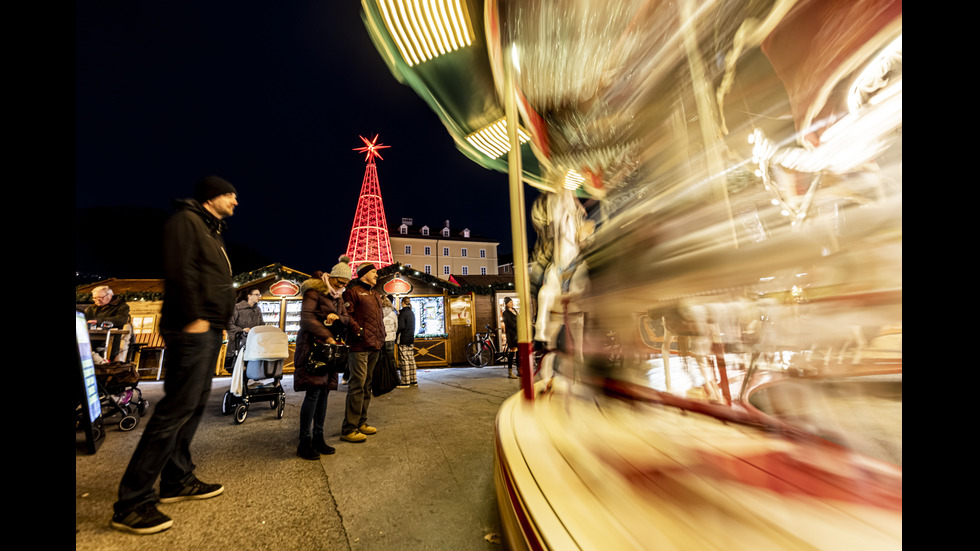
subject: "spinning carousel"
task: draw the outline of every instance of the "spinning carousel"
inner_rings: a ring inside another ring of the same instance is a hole
[[[517,291],[525,305],[518,335],[523,356],[522,391],[505,402],[497,417],[495,475],[506,544],[513,549],[890,549],[902,547],[902,70],[902,5],[893,0],[694,2],[560,0],[552,2],[363,0],[365,24],[393,74],[429,103],[465,156],[510,176],[515,231],[517,267]],[[530,214],[538,238],[531,250],[520,239],[524,185],[542,190]]]

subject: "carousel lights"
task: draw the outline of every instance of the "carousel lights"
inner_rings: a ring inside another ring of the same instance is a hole
[[[565,175],[563,185],[564,189],[573,190],[580,188],[585,181],[585,178],[579,173],[573,169],[570,169]]]
[[[509,152],[510,146],[507,134],[506,120],[501,118],[478,131],[466,136],[466,140],[477,149],[489,157],[495,159],[504,155]],[[520,143],[528,142],[530,137],[520,128],[518,128],[518,135]]]
[[[470,45],[473,37],[466,10],[459,0],[377,0],[377,4],[389,33],[407,64],[413,66]]]

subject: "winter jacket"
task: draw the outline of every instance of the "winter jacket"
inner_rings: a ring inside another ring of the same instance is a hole
[[[176,212],[164,225],[163,260],[165,276],[165,291],[160,323],[161,329],[178,331],[195,320],[203,319],[209,322],[212,329],[226,329],[230,321],[235,303],[235,292],[232,280],[232,270],[221,235],[226,223],[212,215],[194,199],[175,201]]]
[[[398,317],[398,313],[392,308],[387,308],[383,307],[384,318],[383,319],[386,333],[385,336],[385,341],[390,343],[395,341],[397,335]]]
[[[130,307],[121,296],[116,295],[104,306],[100,307],[94,304],[87,307],[84,312],[86,320],[95,320],[100,323],[108,321],[112,323],[113,328],[120,329],[130,322]]]
[[[301,284],[300,290],[302,301],[300,327],[297,334],[294,358],[294,390],[303,391],[316,387],[326,385],[329,390],[337,390],[337,373],[329,373],[318,376],[310,374],[307,370],[307,359],[311,346],[311,340],[315,339],[325,342],[331,338],[339,342],[344,340],[344,334],[334,334],[330,327],[337,328],[348,325],[350,320],[341,297],[335,298],[330,295],[327,285],[321,278],[311,278]],[[330,313],[339,315],[340,325],[325,326],[325,321]]]
[[[414,311],[411,308],[406,306],[399,311],[397,333],[397,343],[400,345],[414,345],[415,321]]]
[[[502,316],[504,325],[506,342],[506,347],[509,349],[517,348],[518,344],[517,317],[515,312],[510,309],[504,309]]]
[[[248,300],[242,300],[235,304],[233,315],[228,328],[228,338],[229,346],[233,349],[228,353],[233,354],[243,346],[245,342],[245,336],[244,329],[250,329],[264,324],[261,310],[257,304],[249,307]],[[240,337],[240,341],[236,340]]]
[[[352,352],[380,350],[384,348],[385,334],[385,329],[383,320],[382,299],[381,295],[359,280],[353,280],[347,287],[343,295],[345,306],[350,316],[350,324],[348,332],[348,342]]]

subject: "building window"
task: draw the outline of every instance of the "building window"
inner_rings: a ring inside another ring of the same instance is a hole
[[[443,269],[444,275],[449,275],[450,273],[450,268],[447,264]]]
[[[480,249],[480,258],[486,258],[486,249]]]
[[[449,237],[450,235],[450,230],[447,226],[446,228],[443,228],[442,233],[441,231],[443,237]]]
[[[462,275],[468,275],[468,268],[467,266],[463,266],[462,269]]]
[[[467,257],[467,248],[462,248],[461,251],[461,256],[463,257]]]
[[[429,265],[425,265],[424,268],[424,273],[427,274],[431,274],[431,266]]]
[[[487,275],[487,269],[486,267],[482,267],[480,268],[481,272],[481,275]]]
[[[399,227],[399,233],[405,235],[403,234],[407,234],[407,225],[403,224]]]
[[[450,255],[449,248],[447,247],[443,247],[443,256],[448,256]]]
[[[412,249],[411,245],[405,245],[405,254],[408,255],[412,254]]]
[[[428,256],[431,255],[431,247],[429,246],[425,246],[424,249],[424,255]]]
[[[470,236],[470,230],[468,229],[464,229],[462,233],[464,238],[469,238]]]
[[[429,230],[428,226],[423,226],[421,229],[421,234],[424,236],[428,236],[429,234]]]

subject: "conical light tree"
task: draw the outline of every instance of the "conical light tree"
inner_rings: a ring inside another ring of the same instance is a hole
[[[356,272],[358,265],[365,263],[372,263],[378,269],[391,265],[393,261],[386,219],[375,162],[374,158],[383,159],[377,150],[391,147],[377,143],[378,134],[372,141],[360,136],[364,146],[352,150],[365,153],[366,167],[351,233],[346,253],[349,258],[352,269]]]

